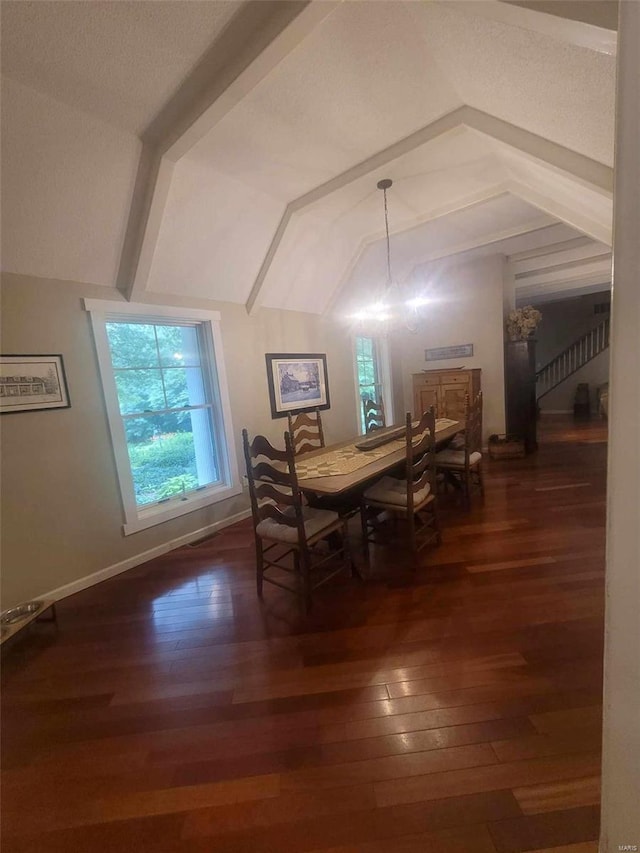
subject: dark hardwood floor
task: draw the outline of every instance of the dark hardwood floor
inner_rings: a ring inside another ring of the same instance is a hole
[[[367,583],[344,576],[318,593],[311,616],[304,617],[293,597],[269,585],[262,606],[255,596],[253,549],[250,521],[228,528],[197,546],[185,547],[60,602],[57,627],[38,623],[3,653],[3,853],[193,852],[394,851],[501,853],[530,850],[582,853],[598,850],[606,446],[606,424],[555,417],[541,422],[539,452],[523,460],[487,461],[485,505],[475,499],[470,513],[447,501],[443,509],[444,543],[421,557],[421,567],[412,575],[400,553],[375,551]]]

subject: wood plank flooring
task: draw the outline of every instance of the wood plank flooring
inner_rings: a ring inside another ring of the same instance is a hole
[[[270,586],[261,605],[255,595],[253,545],[249,521],[227,529],[194,547],[185,547],[59,603],[59,627],[38,623],[3,651],[3,853],[102,853],[133,850],[157,853],[360,851],[596,853],[598,836],[602,674],[606,424],[553,417],[542,421],[540,451],[524,460],[487,461],[485,501],[464,512],[450,496],[443,506],[444,543],[423,556],[415,574],[398,551],[374,550],[370,579],[339,578],[318,593],[311,616],[304,616],[292,596]]]

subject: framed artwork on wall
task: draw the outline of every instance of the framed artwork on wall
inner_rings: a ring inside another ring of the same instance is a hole
[[[288,412],[298,412],[314,408],[325,409],[330,408],[330,402],[326,358],[326,354],[298,354],[266,353],[267,375],[272,418],[285,417]]]
[[[67,408],[71,406],[66,380],[62,355],[23,355],[0,355],[0,414],[63,408]]]
[[[435,348],[425,350],[425,361],[441,360],[455,358],[471,357],[474,353],[474,344],[465,344]]]

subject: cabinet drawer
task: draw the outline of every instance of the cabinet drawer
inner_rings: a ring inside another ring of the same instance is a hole
[[[435,377],[426,376],[422,377],[416,377],[414,380],[414,388],[431,387],[435,387],[439,385],[441,381],[440,377]]]
[[[461,375],[454,375],[442,377],[442,384],[445,385],[455,384],[464,385],[470,385],[470,376],[467,374],[463,374]]]

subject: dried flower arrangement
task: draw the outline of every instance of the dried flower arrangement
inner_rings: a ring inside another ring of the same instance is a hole
[[[509,314],[506,325],[506,329],[509,340],[513,341],[526,340],[532,337],[538,324],[542,318],[542,314],[531,305],[514,310]]]

